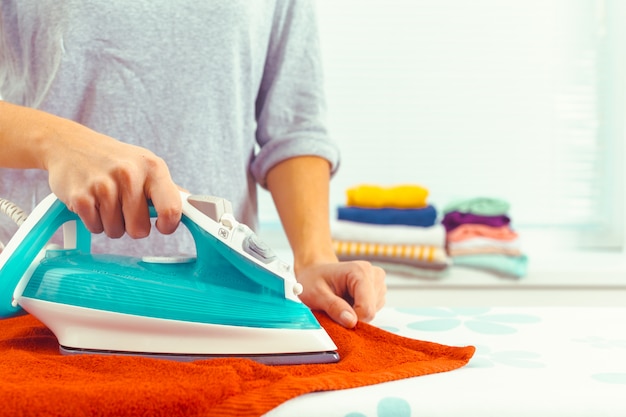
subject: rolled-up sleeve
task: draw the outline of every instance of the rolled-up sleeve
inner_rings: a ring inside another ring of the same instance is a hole
[[[252,161],[251,172],[254,178],[261,186],[265,187],[267,173],[275,165],[287,159],[299,156],[317,156],[328,160],[333,174],[338,169],[340,158],[338,146],[329,136],[325,118],[326,108],[318,32],[314,5],[312,1],[295,0],[283,2],[278,1],[263,77],[256,104],[257,129],[256,138],[259,148]]]

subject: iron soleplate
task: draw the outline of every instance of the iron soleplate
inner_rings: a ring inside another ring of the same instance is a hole
[[[250,359],[265,365],[289,365],[312,364],[324,364],[335,363],[339,361],[339,357],[338,353],[334,351],[316,352],[294,353],[278,354],[252,354],[248,355],[228,354],[176,354],[135,352],[86,349],[66,347],[59,345],[60,354],[67,355],[74,355],[89,354],[111,356],[122,356],[143,357],[157,359],[172,360],[180,362],[190,362],[198,360],[202,360],[222,358],[233,358]]]

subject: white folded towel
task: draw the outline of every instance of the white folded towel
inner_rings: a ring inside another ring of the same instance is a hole
[[[486,248],[499,248],[518,251],[521,250],[521,243],[519,238],[511,240],[505,240],[483,237],[476,237],[457,242],[449,242],[447,247],[451,250],[461,250]]]
[[[343,220],[336,220],[331,224],[332,238],[341,241],[363,242],[396,245],[415,245],[445,247],[446,237],[446,232],[445,228],[442,224],[438,224],[428,227],[409,226],[397,225],[381,225],[361,223]]]

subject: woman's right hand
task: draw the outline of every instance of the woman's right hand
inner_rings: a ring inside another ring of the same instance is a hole
[[[156,227],[161,233],[168,234],[175,230],[181,218],[182,206],[179,189],[172,180],[166,162],[152,152],[144,148],[127,144],[79,126],[78,131],[63,137],[54,137],[50,139],[50,147],[55,146],[55,151],[49,150],[46,165],[49,175],[49,182],[52,190],[69,209],[79,215],[89,230],[93,233],[104,232],[108,237],[117,238],[126,233],[134,239],[148,236],[151,227],[148,200],[151,200],[157,213]]]
[[[4,155],[0,156],[0,166],[16,168],[38,168],[48,170],[50,188],[70,210],[78,215],[92,233],[104,233],[113,238],[121,237],[125,233],[134,238],[141,238],[148,235],[151,227],[148,200],[151,200],[157,213],[156,227],[161,233],[168,234],[175,231],[181,218],[182,204],[178,186],[174,183],[164,160],[145,148],[124,143],[94,131],[78,123],[36,110],[14,105],[0,101],[0,143]]]

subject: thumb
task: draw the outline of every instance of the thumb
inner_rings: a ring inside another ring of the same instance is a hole
[[[357,323],[357,316],[354,310],[347,301],[333,293],[330,288],[326,288],[314,294],[305,295],[304,292],[301,297],[303,302],[313,309],[317,309],[325,311],[331,319],[347,328],[354,328]]]

